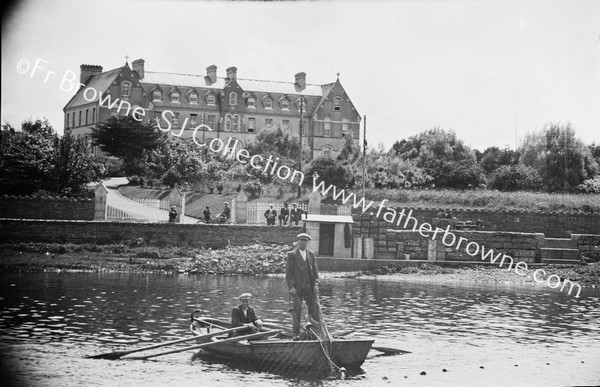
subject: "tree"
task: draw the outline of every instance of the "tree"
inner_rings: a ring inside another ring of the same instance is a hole
[[[85,192],[85,184],[96,179],[96,164],[86,153],[82,141],[67,135],[59,137],[46,119],[34,121],[30,119],[23,122],[20,131],[15,130],[10,124],[3,125],[1,133],[0,172],[0,188],[2,192],[20,195],[27,195],[35,193],[41,190],[56,194],[81,194]]]
[[[102,151],[124,160],[125,164],[131,164],[142,159],[146,153],[154,149],[157,145],[158,141],[161,136],[157,128],[150,124],[144,124],[136,120],[131,116],[116,116],[111,118],[104,124],[100,124],[97,129],[93,129],[92,136],[94,143],[99,146]]]
[[[426,174],[432,177],[432,183],[437,187],[457,188],[462,187],[477,187],[481,182],[482,177],[478,169],[475,165],[476,161],[475,153],[458,138],[453,130],[446,131],[440,128],[433,128],[408,139],[397,142],[392,146],[391,152],[405,160],[414,160],[418,168],[423,168]],[[459,168],[454,177],[460,177],[460,183],[448,177],[455,168]]]
[[[506,165],[516,165],[519,160],[519,153],[506,147],[503,149],[494,146],[486,149],[482,154],[479,163],[485,172],[489,174],[501,166]]]
[[[518,165],[502,165],[492,172],[489,181],[490,188],[502,191],[535,190],[539,190],[542,186],[542,179],[538,172],[534,168],[520,164]]]
[[[338,161],[329,157],[322,156],[313,160],[310,165],[306,173],[307,179],[305,179],[305,185],[312,185],[312,177],[316,172],[319,176],[319,180],[324,181],[326,185],[330,185],[330,184],[343,189],[348,188],[350,178],[345,167]]]
[[[589,146],[585,146],[581,140],[577,139],[575,131],[570,125],[549,124],[541,131],[527,134],[519,149],[521,163],[537,170],[541,177],[545,189],[551,192],[558,191],[570,191],[583,182],[598,175],[600,168]]]

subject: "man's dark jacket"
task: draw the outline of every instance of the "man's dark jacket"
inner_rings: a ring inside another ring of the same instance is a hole
[[[245,316],[241,305],[237,306],[239,307],[233,309],[232,311],[231,328],[241,326],[248,323],[254,323],[258,319],[252,307],[248,307],[247,312],[247,316]]]
[[[286,280],[288,288],[295,287],[297,291],[300,291],[300,287],[304,284],[306,284],[313,288],[315,283],[318,283],[319,278],[315,255],[313,251],[306,249],[306,262],[308,265],[308,271],[301,270],[305,265],[302,257],[297,247],[289,253],[288,252],[286,268]]]

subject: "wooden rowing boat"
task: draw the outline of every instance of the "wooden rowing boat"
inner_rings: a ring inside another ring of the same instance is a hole
[[[343,367],[348,370],[357,369],[362,365],[374,341],[368,339],[354,340],[332,339],[330,350],[326,350],[328,343],[317,340],[306,340],[294,341],[289,335],[280,334],[266,339],[249,341],[217,343],[225,338],[217,336],[199,340],[200,343],[210,341],[216,343],[203,349],[203,351],[222,358],[245,362],[270,371],[279,371],[305,369],[316,371],[328,371],[332,368],[337,369]],[[214,324],[222,328],[230,328],[230,324],[224,321],[202,316],[201,321],[206,324]]]

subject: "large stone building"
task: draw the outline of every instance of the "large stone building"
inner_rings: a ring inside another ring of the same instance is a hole
[[[311,149],[313,157],[326,156],[336,157],[349,134],[358,143],[360,128],[360,116],[338,79],[332,83],[321,85],[307,84],[305,73],[299,72],[291,82],[267,81],[237,78],[237,67],[227,68],[225,77],[217,77],[217,66],[207,66],[205,75],[194,75],[146,71],[143,58],[121,67],[104,72],[100,65],[81,65],[80,82],[82,86],[65,107],[65,132],[69,131],[76,136],[85,136],[90,152],[99,155],[100,151],[91,145],[91,132],[93,128],[109,119],[112,115],[143,113],[133,116],[145,122],[156,119],[163,129],[171,127],[171,132],[184,138],[191,138],[196,127],[202,123],[213,130],[203,128],[197,131],[196,140],[204,142],[216,137],[221,138],[232,137],[243,141],[252,141],[261,130],[278,128],[297,137],[302,125],[302,142]]]

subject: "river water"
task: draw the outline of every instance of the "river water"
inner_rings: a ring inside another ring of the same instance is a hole
[[[385,356],[373,349],[359,372],[342,380],[306,374],[281,375],[262,372],[234,363],[224,363],[207,356],[195,356],[193,352],[181,352],[146,361],[89,359],[85,356],[189,336],[189,313],[198,308],[209,310],[211,316],[228,319],[240,293],[251,292],[254,296],[252,304],[264,321],[290,324],[283,277],[101,273],[48,273],[0,273],[0,368],[3,386],[165,386],[303,385],[310,386],[365,386],[392,385],[449,386],[516,385],[531,386],[600,385],[600,293],[594,289],[583,291],[580,300],[545,288],[529,286],[447,284],[431,282],[404,282],[368,279],[325,279],[321,287],[321,301],[326,323],[332,336],[355,329],[347,338],[374,338],[375,345],[406,350],[409,354]]]

